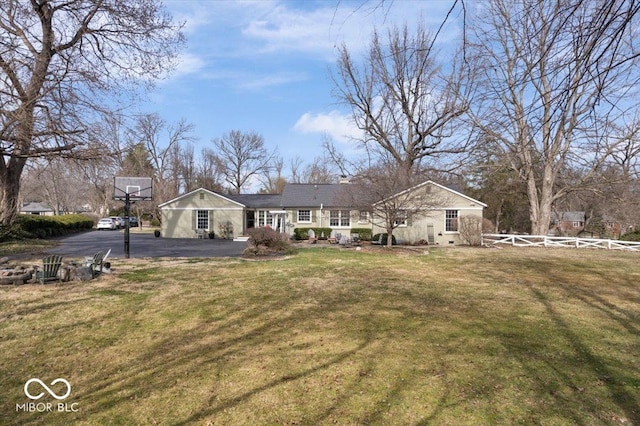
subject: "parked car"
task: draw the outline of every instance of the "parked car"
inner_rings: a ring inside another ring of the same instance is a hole
[[[137,217],[129,217],[129,226],[132,227],[137,227],[139,226],[139,222]]]
[[[116,228],[119,229],[121,229],[125,227],[125,221],[123,217],[118,217],[112,216],[114,217],[110,217],[116,224]]]
[[[113,219],[109,218],[103,218],[98,221],[96,228],[98,230],[105,230],[103,229],[109,230],[113,230],[117,229],[117,227],[116,223]]]

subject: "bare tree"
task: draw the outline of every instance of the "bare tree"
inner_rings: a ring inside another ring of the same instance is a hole
[[[621,142],[610,138],[614,126],[638,108],[634,89],[639,83],[637,34],[639,2],[634,0],[595,1],[565,0],[550,2],[534,0],[490,0],[482,10],[475,26],[474,42],[466,47],[468,52],[473,54],[481,70],[477,77],[481,84],[480,92],[476,94],[471,114],[485,144],[491,144],[491,150],[501,153],[526,185],[532,234],[547,234],[553,203],[573,191],[584,188],[594,177]],[[579,179],[558,179],[563,170],[581,170]]]
[[[424,166],[423,161],[428,158],[464,152],[465,143],[454,137],[452,123],[468,109],[462,93],[466,88],[460,85],[462,68],[457,68],[453,61],[446,75],[437,63],[435,54],[432,50],[434,38],[421,26],[414,33],[405,26],[401,29],[395,28],[389,32],[387,43],[383,42],[378,32],[374,32],[368,54],[361,66],[357,65],[346,46],[340,47],[337,74],[334,78],[338,98],[351,108],[355,124],[365,133],[361,143],[367,148],[374,162],[381,160],[393,162],[403,173],[407,182],[414,172]]]
[[[32,192],[37,197],[37,201],[44,201],[50,206],[56,215],[66,213],[80,211],[87,198],[87,192],[89,188],[83,178],[79,169],[73,161],[68,159],[53,158],[51,159],[46,159],[34,164],[24,175],[26,179],[25,186],[30,186],[38,188]]]
[[[212,141],[216,148],[220,169],[225,177],[225,181],[230,185],[233,192],[238,194],[250,184],[252,178],[257,178],[261,175],[270,171],[273,165],[272,163],[275,156],[275,152],[269,152],[264,145],[264,138],[259,134],[254,132],[244,133],[238,130],[233,130],[219,138]]]
[[[223,174],[220,168],[220,163],[217,156],[213,150],[204,147],[201,152],[200,158],[197,163],[196,180],[196,186],[219,192],[223,192]]]
[[[258,178],[262,184],[262,188],[258,192],[272,194],[280,194],[282,193],[287,182],[283,174],[284,164],[284,159],[276,155],[273,159],[271,168],[265,172]]]
[[[181,190],[180,173],[180,153],[182,146],[194,140],[191,134],[193,126],[182,119],[175,123],[169,124],[156,113],[139,116],[129,134],[130,139],[134,147],[140,144],[144,147],[151,169],[148,176],[153,178],[154,190],[154,201],[156,205],[177,196]]]
[[[412,221],[428,215],[435,209],[441,208],[448,200],[440,193],[435,193],[428,187],[424,186],[418,176],[412,176],[408,182],[406,175],[392,163],[380,163],[352,178],[351,183],[343,186],[339,194],[340,201],[345,205],[354,206],[359,212],[368,212],[368,218],[372,223],[385,229],[387,234],[387,246],[391,246],[395,229]]]
[[[113,0],[30,0],[3,0],[0,19],[0,155],[0,224],[11,224],[16,215],[21,176],[28,158],[57,156],[96,157],[102,153],[93,151],[103,146],[90,144],[86,130],[105,110],[105,105],[115,105],[106,100],[150,82],[166,70],[182,41],[182,35],[159,3],[153,0],[140,0],[124,2]]]

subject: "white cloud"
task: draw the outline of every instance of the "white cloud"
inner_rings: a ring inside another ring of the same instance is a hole
[[[174,72],[176,76],[179,76],[193,74],[200,72],[206,65],[206,61],[202,58],[196,55],[189,53],[184,53],[179,56],[177,60],[177,64],[176,68]]]
[[[241,79],[236,78],[235,81],[237,87],[245,90],[258,90],[270,87],[286,85],[292,83],[304,81],[308,78],[304,73],[298,72],[278,72],[273,74],[263,75],[245,75],[245,77]]]
[[[303,133],[326,133],[338,142],[348,142],[353,140],[362,138],[362,132],[356,126],[350,116],[342,114],[338,111],[334,110],[326,114],[320,113],[316,114],[308,113],[303,114],[294,125],[294,130]]]
[[[260,43],[259,52],[263,54],[277,52],[303,52],[317,55],[326,60],[335,61],[335,47],[345,43],[352,53],[362,52],[369,44],[372,32],[376,28],[382,32],[393,25],[401,26],[405,24],[415,27],[420,21],[435,31],[451,6],[449,2],[429,2],[428,15],[424,15],[426,9],[424,3],[419,1],[393,2],[393,7],[377,2],[364,3],[360,2],[354,3],[336,1],[323,3],[301,2],[294,7],[289,3],[269,2],[269,8],[262,8],[260,13],[242,23],[242,34],[245,38],[252,39]],[[450,16],[450,23],[444,27],[440,35],[441,40],[451,40],[459,35],[459,18]],[[312,9],[304,6],[319,4],[323,6]]]

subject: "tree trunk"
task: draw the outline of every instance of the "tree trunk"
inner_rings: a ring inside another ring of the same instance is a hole
[[[394,230],[393,224],[387,223],[387,230],[386,228],[387,234],[387,242],[386,247],[391,248],[392,248],[393,242],[393,228]]]
[[[553,187],[555,179],[551,167],[546,166],[542,183],[541,183],[539,192],[532,172],[527,183],[528,196],[530,207],[531,235],[547,235],[551,219],[552,202],[561,194],[558,193],[554,195]]]
[[[0,224],[6,226],[11,225],[17,216],[19,209],[18,202],[20,190],[20,177],[27,158],[14,158],[10,159],[6,165],[3,161],[0,165]]]

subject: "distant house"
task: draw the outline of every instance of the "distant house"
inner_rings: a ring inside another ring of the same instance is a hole
[[[195,190],[159,205],[162,216],[161,234],[168,238],[192,238],[200,232],[208,233],[213,232],[216,237],[235,237],[244,235],[248,229],[267,226],[290,235],[297,228],[309,228],[313,227],[330,228],[344,234],[355,228],[370,228],[374,234],[385,230],[371,221],[370,210],[361,211],[349,205],[342,193],[346,184],[286,184],[282,194],[256,194],[224,195],[202,188]],[[431,181],[427,181],[406,191],[430,191],[443,201],[436,207],[399,225],[394,232],[396,238],[411,242],[423,240],[441,244],[461,244],[457,223],[460,217],[471,215],[482,218],[484,203]]]
[[[552,212],[551,219],[550,234],[565,236],[575,236],[583,230],[585,226],[586,216],[584,211],[570,211],[566,212]]]
[[[43,215],[50,216],[54,215],[54,211],[48,206],[42,203],[34,202],[29,202],[23,204],[19,212],[21,214]]]

